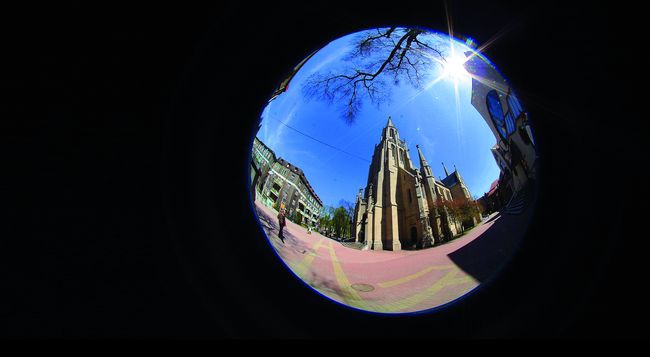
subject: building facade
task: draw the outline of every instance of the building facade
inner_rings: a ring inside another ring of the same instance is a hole
[[[493,155],[501,171],[499,189],[504,196],[511,196],[524,188],[528,182],[536,177],[537,153],[529,118],[511,87],[495,67],[479,56],[468,52],[464,54],[470,57],[465,64],[465,68],[472,76],[472,98],[471,103],[484,119],[490,128],[496,139],[496,144],[492,149]]]
[[[493,181],[488,192],[485,193],[482,197],[477,200],[482,206],[484,210],[483,214],[488,215],[497,211],[503,207],[505,203],[502,198],[502,190],[499,189],[499,179]]]
[[[251,195],[254,201],[263,186],[263,185],[272,167],[277,160],[274,152],[255,136],[251,156]]]
[[[389,116],[387,126],[383,129],[380,141],[375,147],[369,170],[366,189],[360,189],[356,199],[352,225],[355,241],[365,243],[366,249],[381,250],[400,250],[404,248],[417,249],[429,247],[439,242],[451,239],[459,233],[460,225],[449,213],[442,202],[457,199],[471,200],[471,194],[457,169],[450,175],[445,168],[446,177],[441,180],[436,179],[432,169],[417,144],[420,168],[416,168],[412,163],[406,143],[400,139],[398,131]]]
[[[254,139],[251,166],[251,177],[258,177],[251,180],[251,188],[254,192],[254,197],[264,204],[277,210],[280,206],[284,205],[288,219],[296,223],[311,226],[317,226],[323,208],[323,204],[301,169],[281,158],[276,158],[275,153],[257,138]]]

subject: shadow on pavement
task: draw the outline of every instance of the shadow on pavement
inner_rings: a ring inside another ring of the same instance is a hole
[[[269,240],[276,240],[280,241],[280,238],[278,237],[279,227],[277,220],[258,207],[256,207],[256,211],[259,218],[259,222],[264,230],[266,235]],[[289,228],[285,227],[284,232],[284,242],[280,243],[280,244],[289,246],[298,252],[304,254],[311,250],[307,245],[295,237],[295,235],[291,233]],[[287,252],[282,249],[276,249],[283,260],[289,259]]]
[[[342,290],[339,284],[335,281],[327,278],[323,276],[319,275],[312,271],[309,278],[305,282],[313,288],[320,292],[325,294],[327,292],[338,296],[342,298],[346,297],[346,292]]]
[[[511,215],[500,213],[491,218],[492,225],[486,231],[471,242],[450,254],[448,256],[458,267],[480,282],[484,282],[504,264],[514,251],[519,242],[524,236],[532,215],[532,210],[528,209],[524,214],[518,215]]]

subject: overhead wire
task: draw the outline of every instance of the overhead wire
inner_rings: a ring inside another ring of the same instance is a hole
[[[370,163],[370,160],[361,157],[355,154],[346,151],[330,144],[316,138],[293,127],[279,119],[275,118],[273,118],[288,128],[304,136],[321,144],[341,152],[346,154],[357,159]]]

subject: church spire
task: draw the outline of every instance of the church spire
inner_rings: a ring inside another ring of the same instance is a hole
[[[428,164],[425,159],[422,152],[421,151],[418,144],[416,146],[418,152],[420,163],[420,167],[423,168],[424,166],[428,166]]]
[[[416,145],[418,152],[420,164],[420,169],[423,177],[427,178],[428,177],[434,177],[431,168],[424,157],[424,156],[418,145]]]
[[[455,164],[454,163],[455,174],[459,182],[463,183],[464,184],[463,180]]]
[[[449,175],[449,174],[446,167],[445,166],[443,161],[442,164],[446,177],[450,176]]]
[[[386,126],[383,130],[382,137],[383,135],[382,140],[392,138],[394,139],[398,137],[397,133],[397,129],[393,124],[391,116],[389,116],[388,119]]]

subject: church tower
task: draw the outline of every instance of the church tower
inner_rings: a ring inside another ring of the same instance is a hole
[[[405,152],[405,146],[399,138],[399,134],[392,121],[390,115],[383,131],[380,143],[376,146],[371,165],[375,172],[369,175],[368,185],[375,187],[373,200],[374,206],[374,216],[372,249],[377,250],[385,249],[390,250],[401,250],[401,244],[399,238],[399,225],[397,200],[398,178],[398,168],[404,166]]]
[[[434,240],[430,225],[428,200],[422,176],[412,163],[406,143],[401,138],[390,116],[381,134],[380,141],[375,147],[369,171],[365,194],[357,197],[354,218],[354,227],[355,241],[365,243],[366,249],[381,250],[417,249],[434,245]]]
[[[430,165],[429,165],[420,149],[419,145],[416,145],[419,156],[420,171],[423,178],[423,184],[428,200],[428,204],[430,212],[429,217],[433,235],[436,241],[446,240],[450,238],[451,235],[451,231],[448,226],[449,224],[444,207],[442,213],[438,208],[438,203],[446,198],[445,191],[448,189],[436,180]]]
[[[471,200],[471,194],[454,164],[454,173],[449,174],[443,162],[445,178],[436,179],[432,170],[418,144],[419,168],[415,168],[411,160],[406,142],[401,139],[390,116],[381,134],[379,142],[375,145],[365,188],[361,188],[356,199],[352,230],[356,241],[364,244],[364,250],[385,250],[418,249],[429,247],[437,243],[450,240],[462,231],[464,223],[447,208],[461,198]],[[481,217],[470,222],[475,226]]]

